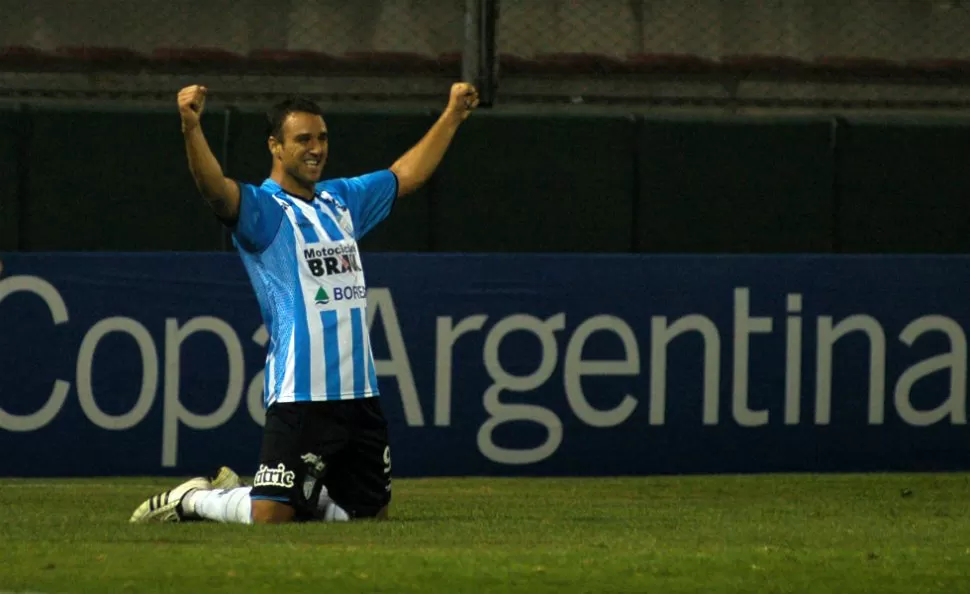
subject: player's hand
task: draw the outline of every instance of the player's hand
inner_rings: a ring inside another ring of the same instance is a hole
[[[185,133],[199,125],[201,115],[204,108],[207,91],[206,87],[198,85],[193,85],[181,89],[178,94],[178,107],[182,122],[182,129]]]
[[[447,109],[449,111],[456,114],[462,121],[467,118],[470,114],[479,104],[479,98],[477,89],[472,84],[464,82],[460,82],[452,85],[449,103]]]

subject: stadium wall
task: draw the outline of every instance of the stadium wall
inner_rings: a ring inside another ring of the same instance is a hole
[[[399,201],[391,218],[363,242],[365,251],[418,252],[694,253],[965,253],[970,251],[970,219],[962,215],[970,190],[970,118],[914,117],[594,116],[482,113],[467,122],[433,180],[416,195]],[[10,251],[216,251],[226,248],[225,235],[201,203],[187,170],[177,119],[169,112],[35,109],[0,112],[0,249]],[[436,116],[426,112],[334,112],[327,117],[332,137],[327,176],[355,175],[386,166],[419,139]],[[203,123],[212,148],[230,176],[257,183],[267,174],[269,166],[261,114],[213,110]]]
[[[970,322],[970,258],[963,256],[853,256],[807,255],[752,256],[392,254],[364,254],[375,365],[390,426],[394,471],[397,476],[474,475],[620,475],[703,473],[967,470],[967,329]],[[255,470],[262,421],[263,358],[267,337],[240,261],[234,254],[48,254],[6,254],[0,284],[0,476],[195,474],[225,463],[249,474]]]

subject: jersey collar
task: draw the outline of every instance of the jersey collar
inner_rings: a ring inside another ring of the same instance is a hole
[[[302,197],[291,194],[285,190],[274,180],[267,178],[261,183],[261,188],[275,195],[281,193],[285,194],[295,199],[306,201],[306,199]],[[311,202],[317,198],[316,190],[311,201]]]

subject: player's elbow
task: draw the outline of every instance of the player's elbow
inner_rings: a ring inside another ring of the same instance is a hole
[[[418,189],[425,181],[410,168],[403,164],[399,161],[393,165],[390,169],[395,175],[398,181],[398,196],[403,196],[412,193]]]
[[[238,219],[240,198],[238,188],[233,181],[226,178],[221,178],[217,180],[197,180],[197,186],[204,200],[220,219],[229,222],[233,222]]]

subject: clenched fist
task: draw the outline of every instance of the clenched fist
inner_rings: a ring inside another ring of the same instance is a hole
[[[178,94],[178,107],[182,122],[182,132],[187,132],[199,125],[201,115],[203,111],[207,92],[207,88],[199,85],[191,85],[180,90]]]
[[[466,119],[473,109],[477,107],[479,103],[478,91],[472,84],[464,82],[452,84],[450,98],[447,110],[457,114],[462,120]]]

